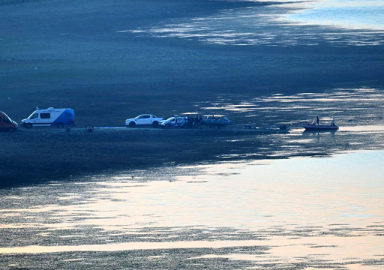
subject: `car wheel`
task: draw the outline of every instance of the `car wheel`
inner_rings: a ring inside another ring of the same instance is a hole
[[[32,127],[32,125],[33,124],[30,123],[26,124],[26,128],[29,129],[33,128]]]
[[[153,127],[157,128],[159,125],[160,124],[156,121],[152,123],[152,127]]]
[[[59,128],[63,128],[64,126],[64,124],[62,123],[58,123],[57,126]]]
[[[9,132],[13,132],[17,130],[14,128],[9,128],[8,132],[9,130]]]
[[[165,128],[169,129],[171,126],[171,124],[167,124],[166,123]]]
[[[129,128],[130,127],[132,128],[136,126],[136,123],[134,122],[130,122],[129,124]]]

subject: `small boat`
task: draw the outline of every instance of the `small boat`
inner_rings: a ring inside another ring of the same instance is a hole
[[[308,131],[335,131],[339,129],[340,128],[336,125],[319,125],[307,124],[303,124],[303,127]]]
[[[318,120],[317,122],[313,121],[312,123],[304,123],[303,126],[304,127],[306,131],[335,131],[339,129],[340,128],[336,125],[334,120],[333,119],[329,125],[322,125],[318,124]]]

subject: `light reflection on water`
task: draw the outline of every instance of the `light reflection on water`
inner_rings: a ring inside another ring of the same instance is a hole
[[[95,254],[103,252],[123,252],[146,251],[140,257],[140,263],[155,260],[155,266],[143,265],[142,269],[154,269],[158,259],[172,256],[167,250],[187,250],[183,263],[198,261],[199,263],[216,262],[226,257],[225,266],[231,261],[246,261],[256,267],[265,268],[272,264],[294,269],[300,268],[304,264],[310,268],[374,269],[372,265],[384,266],[382,236],[384,232],[384,187],[382,162],[384,155],[383,93],[380,89],[363,88],[359,89],[337,89],[323,93],[279,94],[246,100],[241,96],[220,95],[215,102],[205,102],[197,106],[205,112],[226,115],[226,111],[255,123],[270,123],[277,120],[292,127],[288,133],[259,136],[251,133],[233,141],[233,152],[219,157],[223,162],[185,166],[166,165],[162,168],[124,172],[114,175],[88,176],[66,182],[53,182],[43,185],[0,190],[0,269],[21,261],[14,257],[19,253],[26,267],[30,267],[32,258],[41,261],[46,252],[57,261],[69,262],[67,267],[57,266],[49,269],[78,269],[77,264],[97,265],[100,261]],[[338,132],[303,132],[300,123],[320,113],[324,122],[335,116],[340,128]],[[264,142],[261,147],[238,150],[237,145],[243,142]],[[97,252],[83,258],[72,258],[72,252]],[[327,158],[307,158],[315,155]],[[162,250],[160,256],[152,250]],[[218,268],[216,264],[205,268]],[[341,155],[328,156],[336,153],[345,153]],[[242,269],[244,265],[231,268]],[[171,268],[165,263],[163,268]],[[367,149],[377,150],[360,152]],[[181,259],[177,256],[171,260]]]
[[[380,259],[384,251],[381,236],[384,230],[384,189],[382,161],[384,157],[384,151],[366,151],[323,158],[300,158],[281,160],[266,160],[199,165],[194,166],[161,168],[150,171],[132,171],[113,176],[96,176],[69,182],[58,182],[53,185],[38,185],[25,188],[1,190],[1,201],[0,252],[3,256],[7,253],[52,253],[83,251],[122,251],[133,250],[241,247],[263,246],[268,248],[268,254],[249,253],[241,254],[226,254],[233,260],[255,260],[259,263],[266,260],[282,264],[287,257],[300,263],[311,259],[348,263],[353,256],[358,263],[368,259]],[[15,240],[11,243],[6,240],[10,237]],[[21,228],[23,237],[18,238]]]
[[[327,25],[331,25],[339,27],[343,27],[349,29],[369,29],[384,30],[384,17],[381,15],[384,14],[384,2],[381,0],[360,1],[362,0],[321,0],[317,1],[307,2],[305,7],[306,8],[292,14],[285,16],[290,20],[308,24]]]
[[[336,46],[374,46],[383,45],[384,27],[383,15],[384,5],[381,1],[321,1],[289,1],[284,5],[252,6],[239,8],[220,10],[216,14],[204,17],[187,18],[163,22],[151,28],[146,28],[119,30],[118,33],[130,32],[139,35],[166,38],[195,39],[204,43],[222,45],[247,46],[263,45],[270,46],[281,46],[285,47],[302,45],[309,46],[314,46],[325,44]]]
[[[269,96],[251,98],[246,100],[240,95],[231,95],[230,99],[226,99],[221,96],[217,97],[218,101],[200,104],[200,109],[207,114],[219,114],[226,115],[229,111],[235,119],[236,117],[243,121],[246,117],[250,118],[248,124],[256,123],[258,126],[262,123],[267,124],[286,124],[297,127],[317,116],[321,117],[325,121],[329,121],[334,117],[341,128],[344,127],[348,130],[361,125],[362,131],[365,126],[378,126],[378,131],[382,129],[379,127],[384,125],[383,119],[384,111],[384,93],[382,89],[366,88],[355,88],[351,89],[345,88],[343,89],[335,89],[322,93],[302,93],[294,95],[287,95],[277,94]]]
[[[231,118],[235,123],[243,122],[235,128],[240,128],[246,125],[268,128],[270,126],[287,125],[290,133],[266,136],[259,136],[258,140],[263,142],[269,147],[254,149],[247,151],[233,151],[233,153],[223,155],[222,159],[237,158],[262,158],[268,156],[272,158],[278,157],[283,158],[295,156],[316,155],[324,155],[351,150],[361,150],[376,149],[380,150],[384,148],[384,108],[383,104],[384,94],[381,89],[365,88],[355,89],[336,89],[322,93],[304,93],[293,95],[276,94],[269,96],[244,99],[241,95],[219,96],[215,102],[200,104],[200,109],[206,114],[217,114],[226,115],[231,114]],[[340,128],[337,132],[303,132],[302,123],[312,121],[318,115],[322,123],[329,123],[334,117]]]

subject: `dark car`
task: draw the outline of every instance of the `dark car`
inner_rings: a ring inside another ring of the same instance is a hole
[[[0,111],[0,131],[7,131],[12,132],[17,130],[18,128],[18,124],[14,121],[4,112]]]

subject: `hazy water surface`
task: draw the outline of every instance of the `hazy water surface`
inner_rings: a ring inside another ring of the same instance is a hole
[[[185,18],[171,20],[162,22],[150,28],[122,29],[116,32],[122,33],[131,31],[139,36],[150,36],[160,38],[177,38],[189,40],[197,40],[209,44],[244,46],[281,46],[285,47],[296,46],[315,46],[326,44],[333,46],[375,46],[383,44],[384,36],[384,5],[383,1],[360,1],[356,0],[344,1],[319,0],[317,1],[264,1],[271,3],[277,2],[273,5],[251,5],[247,7],[231,8],[222,9],[211,15],[205,17]]]
[[[309,24],[326,25],[351,29],[361,29],[384,30],[384,1],[380,0],[369,0],[365,1],[357,0],[321,0],[315,1],[307,2],[305,8],[288,15],[287,18],[292,20]]]
[[[63,264],[62,269],[70,269],[77,264],[93,265],[97,269],[98,252],[125,252],[139,250],[195,250],[186,256],[186,260],[214,261],[221,258],[233,261],[245,261],[258,268],[270,263],[276,263],[293,268],[304,264],[306,269],[329,266],[345,269],[373,269],[384,266],[384,246],[382,241],[384,229],[384,170],[382,166],[384,151],[364,151],[325,158],[299,158],[286,160],[237,162],[188,166],[171,166],[145,171],[132,171],[112,176],[97,176],[81,178],[68,182],[59,182],[22,188],[1,190],[0,231],[0,245],[1,267],[6,269],[11,265],[32,264],[35,259],[50,253],[59,260],[74,252],[92,252],[92,256],[78,253],[75,260]],[[17,254],[23,255],[22,263],[17,261]],[[28,265],[37,270],[39,265]],[[197,257],[196,249],[202,250]]]
[[[0,269],[26,268],[31,269],[90,269],[157,269],[183,268],[192,269],[266,269],[381,269],[384,265],[384,210],[384,170],[382,164],[384,153],[383,90],[371,88],[340,88],[321,93],[308,92],[294,95],[279,94],[245,99],[242,95],[218,95],[217,100],[196,104],[196,108],[206,114],[225,115],[231,112],[232,117],[248,118],[251,125],[286,124],[291,128],[289,133],[266,135],[250,134],[233,141],[231,154],[218,156],[219,162],[186,166],[166,165],[162,168],[137,171],[118,172],[114,175],[85,176],[65,181],[26,187],[0,190]],[[325,122],[335,117],[341,129],[336,132],[302,132],[301,123],[317,115]],[[245,139],[249,145],[261,142],[265,146],[239,150],[236,145]]]

